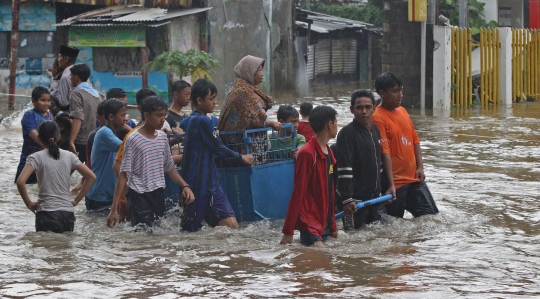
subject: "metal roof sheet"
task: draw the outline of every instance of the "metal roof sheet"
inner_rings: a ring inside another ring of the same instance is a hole
[[[374,25],[369,23],[337,17],[311,11],[300,9],[298,10],[307,14],[307,19],[313,21],[311,26],[311,30],[320,33],[328,33],[332,31],[338,30],[349,29],[370,29],[374,27]],[[308,23],[301,21],[296,21],[297,25],[303,28],[308,28]]]
[[[149,21],[153,21],[157,20],[158,17],[162,17],[166,15],[167,14],[167,10],[166,9],[156,8],[152,8],[148,9],[140,10],[139,11],[117,18],[115,18],[111,21],[116,22],[134,22]]]
[[[176,10],[168,10],[167,14],[165,16],[156,18],[155,21],[159,21],[178,17],[195,14],[207,11],[213,8],[214,7],[208,7],[204,8],[195,8]]]

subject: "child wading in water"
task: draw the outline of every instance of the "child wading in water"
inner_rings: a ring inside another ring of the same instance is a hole
[[[167,112],[167,105],[162,99],[156,96],[150,96],[143,100],[140,111],[144,119],[144,124],[132,133],[126,140],[121,164],[110,213],[107,219],[107,224],[110,228],[114,227],[119,220],[118,205],[126,184],[128,188],[127,197],[132,226],[143,225],[151,227],[158,218],[164,216],[165,210],[165,199],[164,194],[165,180],[164,173],[166,172],[173,181],[180,186],[182,195],[187,204],[193,202],[194,196],[189,186],[179,175],[174,164],[166,134],[161,129],[164,123]]]
[[[298,153],[294,176],[294,185],[286,217],[282,231],[283,235],[281,244],[293,243],[293,233],[295,229],[300,231],[300,240],[303,245],[321,247],[326,239],[331,236],[337,238],[337,229],[334,212],[334,189],[333,174],[336,161],[330,148],[327,144],[330,139],[336,138],[338,126],[336,117],[337,111],[328,106],[319,106],[312,110],[309,121],[315,135]]]
[[[34,108],[25,112],[24,116],[22,117],[21,122],[23,133],[23,143],[21,155],[15,179],[16,182],[20,174],[25,166],[27,157],[32,154],[43,149],[42,145],[38,138],[37,127],[43,122],[49,120],[53,120],[53,116],[48,110],[51,105],[51,98],[48,90],[43,87],[35,87],[32,92],[32,103]],[[33,184],[37,183],[37,179],[35,173],[32,173],[26,182],[29,184]]]
[[[81,162],[75,154],[58,148],[56,142],[59,138],[59,129],[54,121],[44,121],[38,128],[38,137],[44,149],[29,156],[26,160],[26,164],[17,180],[17,188],[28,209],[36,214],[35,231],[51,231],[57,233],[68,231],[73,231],[75,219],[74,208],[83,198],[96,180],[95,174]],[[70,196],[70,176],[72,170],[76,170],[86,179],[81,190],[73,201]],[[28,195],[25,184],[27,180],[34,171],[36,172],[39,190],[38,195],[38,201],[31,201]]]

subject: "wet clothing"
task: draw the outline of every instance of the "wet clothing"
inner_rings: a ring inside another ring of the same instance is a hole
[[[216,195],[220,189],[218,172],[214,161],[214,157],[229,160],[240,163],[242,159],[241,153],[232,151],[223,144],[212,124],[209,118],[198,111],[194,111],[188,120],[185,128],[184,155],[182,161],[182,177],[190,186],[194,194],[199,194],[203,196],[210,195]]]
[[[202,221],[205,220],[209,226],[213,227],[217,226],[220,221],[227,218],[235,216],[234,212],[225,193],[220,188],[216,195],[195,195],[195,201],[191,204],[185,206],[181,218],[181,224],[182,230],[192,232],[200,230],[202,226]]]
[[[86,196],[95,201],[112,203],[114,195],[117,179],[112,169],[118,149],[121,143],[121,140],[117,138],[112,129],[107,126],[103,126],[96,132],[92,150],[91,159],[92,170],[96,176],[96,181],[88,192]]]
[[[87,157],[86,166],[91,170],[92,170],[91,155],[94,142],[96,133],[101,128],[98,128],[90,133],[88,137],[86,148],[86,159]]]
[[[330,237],[330,234],[325,232],[322,237],[315,235],[311,234],[307,231],[300,231],[300,243],[306,246],[310,246],[319,241],[324,241]]]
[[[70,95],[70,117],[79,119],[82,121],[80,130],[75,140],[74,144],[82,144],[86,145],[88,136],[92,131],[96,129],[96,123],[97,105],[101,102],[101,98],[93,96],[85,90],[78,88],[74,88]]]
[[[100,201],[94,200],[90,198],[87,196],[85,196],[85,206],[87,211],[104,211],[109,210],[112,204],[112,201]]]
[[[165,133],[161,131],[156,131],[158,135],[154,139],[150,139],[139,133],[139,128],[126,139],[123,156],[121,165],[120,172],[126,172],[128,179],[128,186],[137,193],[141,194],[150,192],[160,188],[165,188],[165,173],[173,170],[175,166],[172,157],[167,137]]]
[[[352,202],[359,202],[375,198],[381,196],[381,176],[383,175],[381,149],[379,142],[379,129],[372,123],[369,130],[354,119],[340,131],[336,141],[337,154],[337,167],[338,175],[337,192],[339,200],[337,200],[338,206],[342,211],[344,206]],[[384,208],[384,202],[379,204],[360,209],[353,215],[346,215],[343,219],[344,229],[357,228],[372,221],[381,221],[386,222],[387,218]]]
[[[298,130],[298,134],[300,134],[304,136],[306,140],[306,142],[308,142],[313,138],[315,137],[315,134],[309,123],[310,122],[299,121]]]
[[[60,80],[58,81],[58,85],[53,88],[51,87],[51,97],[56,98],[61,110],[66,111],[69,109],[70,101],[70,94],[73,88],[71,82],[71,74],[70,70],[73,65],[66,67],[62,73]]]
[[[21,154],[19,163],[16,174],[15,181],[16,182],[26,163],[27,157],[34,153],[43,149],[42,145],[34,141],[28,134],[33,130],[37,130],[39,125],[44,121],[53,120],[52,114],[48,110],[44,116],[34,109],[32,109],[25,112],[21,120],[22,131],[23,137],[23,142]],[[35,172],[33,172],[26,182],[28,184],[33,184],[37,183],[37,178]]]
[[[170,110],[169,110],[167,114],[166,120],[172,128],[180,128],[180,123],[181,125],[182,120],[188,117],[189,116],[185,113],[182,115],[180,115]]]
[[[118,211],[119,209],[119,221],[127,221],[131,220],[131,215],[129,214],[129,210],[127,200],[125,194],[122,194],[120,198]],[[125,143],[128,137],[137,130],[138,127],[135,127],[126,134],[120,145],[116,156],[115,161],[122,162],[122,158],[123,156]]]
[[[431,214],[437,214],[438,210],[431,193],[426,183],[424,182],[417,182],[400,187],[396,191],[396,200],[389,205],[386,206],[386,210],[389,215],[396,217],[403,218],[405,210],[409,211],[414,217]]]
[[[206,219],[209,225],[214,226],[222,219],[235,216],[226,196],[221,189],[217,168],[214,159],[214,157],[241,163],[242,159],[242,155],[227,148],[222,142],[208,117],[202,114],[198,111],[194,111],[187,121],[185,128],[184,153],[182,164],[182,176],[187,183],[191,186],[191,189],[195,195],[195,201],[185,207],[182,217],[182,229],[189,231],[195,231],[200,229],[202,220]]]
[[[157,219],[164,216],[165,210],[165,201],[163,188],[159,188],[149,192],[139,193],[130,188],[129,188],[127,193],[129,213],[131,214],[131,223],[133,227],[139,224],[144,224],[151,227]]]
[[[380,134],[380,141],[382,154],[390,154],[392,162],[393,177],[395,188],[397,189],[407,184],[418,182],[416,175],[416,162],[414,150],[414,145],[421,144],[411,119],[405,108],[401,107],[396,108],[395,111],[391,111],[381,106],[377,106],[372,118],[374,124],[378,127]]]
[[[335,220],[333,192],[329,192],[328,173],[329,169],[327,159],[316,139],[314,138],[303,147],[299,151],[296,162],[294,176],[294,185],[282,231],[286,235],[293,235],[294,230],[307,231],[308,233],[322,238],[324,234],[328,216],[331,215],[331,221],[330,232],[336,232],[337,228]],[[335,165],[336,161],[330,148],[326,146],[331,160],[331,165]],[[335,186],[333,181],[331,185],[333,190]]]
[[[36,232],[43,231],[48,231],[56,233],[71,232],[74,230],[74,225],[76,220],[74,212],[70,212],[60,210],[56,211],[39,211],[36,213],[35,226]]]
[[[136,122],[132,119],[126,119],[125,122],[125,124],[132,128],[132,129],[136,127],[137,126]]]
[[[238,77],[235,78],[229,91],[219,118],[218,127],[219,131],[243,130],[259,128],[266,126],[266,120],[267,118],[266,111],[272,107],[272,100],[259,89],[244,79]]]
[[[332,223],[332,214],[334,210],[333,208],[334,204],[334,201],[330,200],[333,198],[334,194],[334,166],[332,162],[333,162],[329,154],[325,154],[325,156],[327,163],[327,186],[328,206],[328,210],[327,219],[324,231],[324,235],[328,235],[330,234],[330,230]]]
[[[388,215],[402,218],[405,210],[409,210],[414,217],[429,214],[437,214],[438,210],[431,194],[425,182],[419,182],[416,176],[416,158],[414,150],[414,146],[420,143],[419,139],[412,122],[407,112],[403,107],[399,107],[392,111],[378,105],[373,116],[373,123],[376,124],[381,134],[381,142],[382,154],[390,154],[392,162],[392,167],[394,183],[396,190],[396,200],[385,207]]]
[[[42,201],[38,208],[39,211],[60,211],[74,212],[71,202],[70,186],[71,178],[71,171],[76,169],[81,162],[74,153],[60,149],[60,155],[59,160],[56,160],[50,155],[48,150],[43,150],[35,153],[29,156],[26,163],[32,166],[35,170],[38,181],[38,200]]]

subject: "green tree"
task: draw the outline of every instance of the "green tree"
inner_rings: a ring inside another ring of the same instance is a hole
[[[181,78],[188,76],[192,76],[192,82],[198,78],[202,78],[211,79],[209,72],[213,72],[215,68],[220,66],[219,62],[206,52],[191,49],[184,52],[180,51],[165,52],[159,55],[152,61],[144,65],[143,68],[148,70],[168,73],[173,74]]]
[[[477,39],[479,33],[481,28],[493,28],[498,27],[498,23],[494,21],[488,23],[483,19],[484,15],[483,13],[484,9],[485,3],[477,0],[469,0],[469,27],[471,28],[472,34],[474,39]],[[439,13],[445,16],[450,20],[450,24],[456,27],[459,23],[459,0],[440,0],[439,5]]]

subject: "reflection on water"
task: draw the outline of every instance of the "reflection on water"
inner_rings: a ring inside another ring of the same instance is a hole
[[[193,234],[180,233],[178,216],[171,214],[153,234],[134,232],[126,223],[112,230],[106,228],[105,216],[86,214],[84,204],[76,207],[77,223],[73,234],[34,233],[34,216],[25,208],[13,182],[22,142],[19,116],[12,116],[13,126],[0,127],[0,297],[61,298],[116,298],[123,297],[146,298],[209,297],[214,298],[305,297],[441,298],[462,297],[533,297],[540,294],[538,275],[540,268],[540,213],[537,209],[540,165],[540,103],[521,103],[511,108],[459,109],[444,113],[439,111],[410,111],[422,142],[427,180],[441,213],[414,219],[392,219],[387,226],[369,226],[361,230],[349,232],[340,231],[339,239],[330,240],[324,249],[312,249],[301,246],[297,234],[293,246],[279,246],[282,221],[243,223],[238,231],[226,228],[206,229]],[[342,126],[351,120],[348,110],[350,93],[359,86],[346,86],[315,90],[302,99],[291,95],[273,95],[277,102],[298,105],[304,101],[333,105],[339,111],[339,122]],[[36,187],[30,185],[29,192],[35,199]]]

